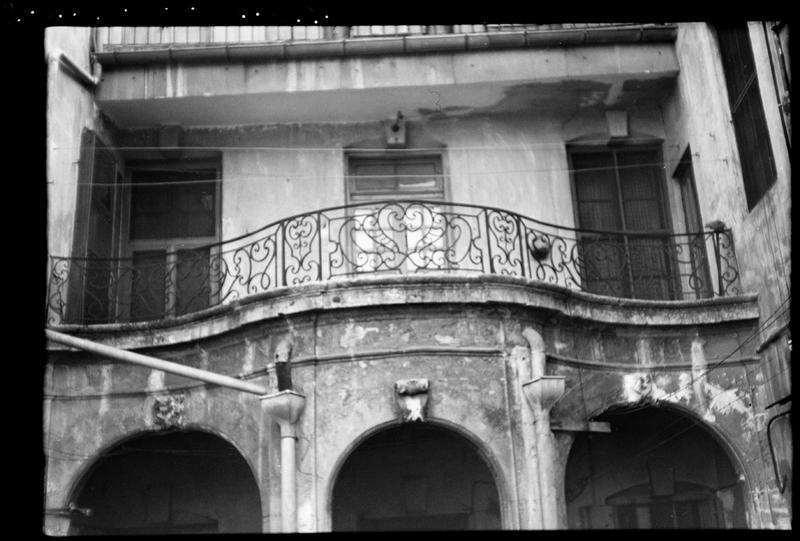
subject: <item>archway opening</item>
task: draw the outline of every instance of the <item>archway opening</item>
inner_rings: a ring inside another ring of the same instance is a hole
[[[385,531],[499,529],[501,525],[498,491],[492,474],[486,462],[468,440],[450,430],[422,423],[408,423],[384,430],[372,436],[358,446],[343,464],[335,483],[332,496],[332,526],[334,531]]]
[[[177,431],[138,436],[117,445],[105,452],[86,474],[72,501],[77,510],[71,521],[70,534],[165,534],[262,532],[262,513],[258,486],[246,461],[232,445],[218,436],[198,431]]]
[[[747,528],[744,498],[744,479],[725,450],[709,430],[687,415],[671,408],[637,406],[610,410],[596,419],[611,423],[612,433],[582,434],[576,437],[568,460],[565,479],[565,493],[569,528],[597,529]]]

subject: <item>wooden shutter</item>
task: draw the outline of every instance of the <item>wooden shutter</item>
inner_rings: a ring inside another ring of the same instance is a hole
[[[748,208],[752,209],[776,180],[776,170],[760,93],[748,28],[746,23],[718,26],[717,31],[722,64],[725,75],[731,112],[739,153]]]
[[[669,255],[672,249],[664,215],[659,153],[654,150],[609,150],[572,153],[572,160],[579,225],[583,229],[595,229],[621,232],[664,232],[664,237],[646,237],[618,234],[582,233],[580,239],[582,264],[586,290],[610,296],[660,299],[673,298],[674,291]]]
[[[114,155],[90,129],[82,133],[73,250],[73,257],[80,258],[73,262],[70,283],[70,300],[68,307],[67,320],[72,322],[93,323],[107,323],[113,316],[113,291],[115,266],[112,260],[117,255],[119,190],[116,185],[121,179],[120,167]]]

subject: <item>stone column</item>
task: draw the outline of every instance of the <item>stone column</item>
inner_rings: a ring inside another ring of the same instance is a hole
[[[516,496],[516,504],[519,517],[519,528],[525,530],[542,530],[539,488],[538,470],[536,465],[538,461],[534,420],[532,410],[524,404],[526,400],[522,395],[522,387],[517,385],[531,379],[530,351],[528,347],[520,345],[514,347],[509,357],[509,378],[514,384],[509,386],[509,398],[514,406],[511,411],[518,411],[519,440],[515,441],[515,447],[519,446],[519,451],[515,451],[517,467],[516,478],[517,487]]]
[[[277,393],[261,397],[263,410],[279,424],[281,436],[281,511],[282,533],[297,533],[296,459],[297,421],[305,406],[305,396],[292,390],[283,390]]]
[[[523,334],[529,342],[531,349],[531,372],[533,379],[523,384],[523,391],[533,414],[537,454],[537,465],[543,529],[555,529],[559,528],[558,511],[558,481],[555,474],[557,470],[555,441],[550,425],[550,409],[565,393],[565,378],[561,376],[544,376],[546,358],[543,340],[540,333],[532,329],[526,329]]]

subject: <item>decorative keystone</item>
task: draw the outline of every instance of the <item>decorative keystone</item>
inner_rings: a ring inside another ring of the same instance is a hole
[[[401,410],[403,422],[413,422],[417,421],[424,422],[424,415],[428,400],[429,379],[406,379],[404,380],[398,380],[395,384],[395,390],[397,402]]]
[[[262,406],[269,415],[278,422],[281,427],[282,433],[294,426],[305,406],[305,396],[292,390],[285,390],[269,395],[263,396],[261,399]]]
[[[539,405],[544,412],[548,412],[552,407],[565,393],[565,376],[542,376],[522,385],[524,393],[531,407]]]
[[[185,395],[167,395],[169,396],[156,397],[153,406],[153,419],[156,425],[162,429],[170,429],[183,427],[185,420],[184,412],[185,410]]]

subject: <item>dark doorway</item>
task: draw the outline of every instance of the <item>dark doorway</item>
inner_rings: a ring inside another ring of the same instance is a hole
[[[673,409],[640,406],[609,411],[597,419],[611,423],[612,433],[582,434],[575,439],[567,464],[565,487],[569,527],[577,529],[600,529],[747,528],[742,486],[744,482],[720,443],[699,422]]]
[[[413,423],[390,428],[371,437],[360,445],[348,458],[340,471],[333,490],[332,519],[334,531],[385,531],[499,529],[501,524],[498,492],[492,475],[486,463],[467,440],[449,430],[421,423]]]
[[[76,513],[71,525],[70,535],[222,533],[262,532],[262,516],[258,486],[247,463],[234,447],[217,436],[197,431],[187,432],[182,431],[141,436],[118,445],[103,454],[85,477],[73,501],[74,506],[85,512]]]

